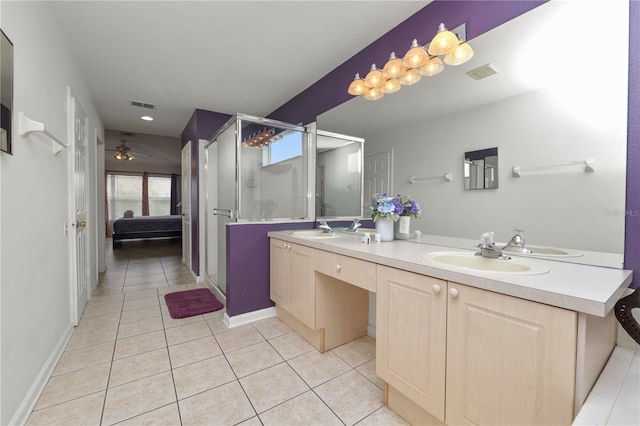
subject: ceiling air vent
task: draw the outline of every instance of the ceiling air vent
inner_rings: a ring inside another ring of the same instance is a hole
[[[471,77],[476,80],[480,80],[495,74],[499,71],[494,65],[488,63],[465,73]]]
[[[155,109],[155,105],[143,102],[131,100],[131,105],[138,107],[149,109]]]

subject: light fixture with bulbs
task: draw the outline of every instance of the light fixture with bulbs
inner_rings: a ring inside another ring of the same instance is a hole
[[[275,128],[270,128],[254,134],[247,138],[241,143],[245,147],[254,147],[259,148],[264,146],[275,142],[283,138],[283,133],[276,133]]]
[[[131,152],[131,149],[125,145],[126,141],[127,140],[121,140],[121,145],[117,146],[116,149],[116,153],[113,157],[118,160],[122,160],[124,162],[134,160],[135,158]]]
[[[400,90],[402,86],[407,86],[415,84],[421,80],[422,76],[434,76],[444,71],[444,64],[455,66],[465,63],[473,57],[474,53],[471,47],[466,41],[466,24],[461,25],[450,32],[441,22],[437,33],[429,44],[421,46],[415,38],[409,49],[402,59],[396,57],[395,52],[391,53],[388,61],[382,69],[377,69],[375,64],[372,64],[371,69],[363,80],[357,72],[347,91],[352,96],[362,95],[367,100],[379,100],[386,94],[394,93]],[[439,57],[444,55],[444,63]]]

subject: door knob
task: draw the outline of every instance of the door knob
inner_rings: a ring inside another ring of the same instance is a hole
[[[453,288],[450,288],[449,291],[449,293],[452,298],[456,298],[458,296],[458,292],[457,289]]]
[[[440,293],[441,289],[439,285],[435,284],[432,287],[434,293],[436,294]]]
[[[86,221],[77,221],[76,223],[76,227],[85,227],[86,225]]]
[[[339,271],[341,271],[342,267],[341,265],[337,264],[336,266],[336,270]]]

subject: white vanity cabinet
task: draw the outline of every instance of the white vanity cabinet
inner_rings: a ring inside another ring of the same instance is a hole
[[[314,249],[304,246],[276,239],[271,239],[270,246],[270,298],[280,307],[286,310],[309,328],[315,328],[315,305],[314,262]]]
[[[320,241],[293,237],[291,233],[275,232],[271,235],[271,294],[278,316],[321,352],[365,335],[367,330],[369,292],[376,292],[376,373],[385,383],[384,402],[411,424],[527,424],[536,425],[571,424],[614,348],[616,324],[611,308],[631,279],[631,272],[555,262],[549,274],[518,277],[487,276],[457,273],[425,265],[422,253],[416,251],[414,245],[400,242],[367,245],[352,236]]]
[[[422,422],[431,415],[445,424],[570,424],[573,419],[576,365],[577,313],[567,310],[383,266],[378,266],[377,299],[377,373],[389,386],[389,404],[393,409],[398,396],[408,398],[420,408],[407,416],[416,422]]]
[[[270,297],[276,304],[277,313],[280,319],[296,331],[321,352],[366,335],[368,314],[368,289],[375,289],[375,264],[281,240],[270,238]]]

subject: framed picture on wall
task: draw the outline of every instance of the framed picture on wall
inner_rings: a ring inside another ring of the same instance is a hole
[[[13,99],[13,44],[2,30],[0,30],[1,35],[0,40],[0,151],[6,152],[12,154],[12,121]]]

